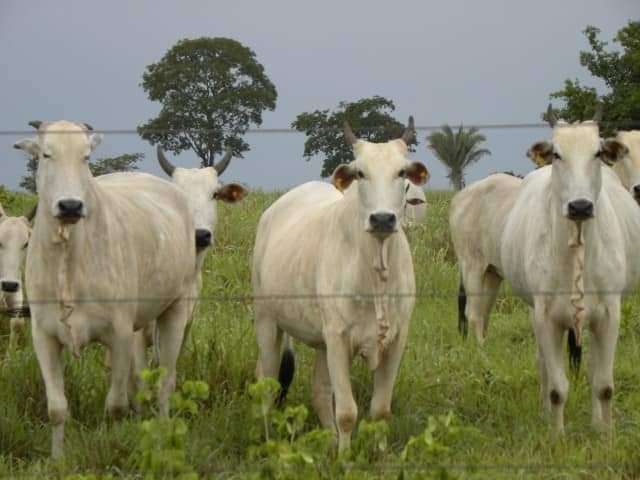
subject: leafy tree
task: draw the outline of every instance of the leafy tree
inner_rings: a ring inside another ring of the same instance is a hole
[[[177,153],[191,148],[200,158],[203,166],[212,166],[216,155],[221,153],[229,145],[237,157],[249,149],[249,145],[243,141],[242,136],[251,125],[261,125],[263,110],[274,110],[277,97],[276,88],[266,75],[263,67],[257,60],[253,51],[233,39],[200,37],[196,39],[185,39],[178,42],[163,56],[161,60],[146,67],[141,85],[151,101],[160,101],[162,108],[157,117],[138,127],[138,133],[152,144],[160,144],[164,149]]]
[[[610,52],[606,48],[608,44],[599,38],[600,30],[593,26],[589,26],[583,31],[588,41],[591,51],[580,51],[580,63],[595,77],[604,81],[607,91],[600,96],[594,87],[583,86],[578,80],[566,80],[563,89],[552,93],[550,97],[565,101],[565,107],[556,111],[558,117],[571,121],[593,118],[598,100],[603,104],[603,119],[606,126],[605,133],[609,134],[618,129],[626,129],[639,128],[640,120],[640,21],[631,21],[619,31],[613,40],[621,46],[620,50]]]
[[[321,177],[329,177],[338,165],[350,162],[353,158],[352,148],[343,140],[343,123],[348,121],[356,135],[361,139],[374,142],[384,142],[400,137],[404,131],[405,126],[390,115],[395,109],[395,104],[390,100],[377,95],[369,98],[364,98],[354,102],[340,102],[336,111],[324,110],[319,110],[299,114],[291,126],[298,131],[304,132],[307,137],[304,148],[304,156],[308,162],[315,155],[322,154],[324,157]],[[415,137],[411,145],[418,145]]]
[[[125,154],[114,157],[107,157],[99,158],[89,164],[89,168],[94,176],[104,175],[109,173],[130,171],[138,169],[137,163],[141,161],[144,157],[144,153],[135,153],[131,154]]]
[[[457,190],[462,189],[465,184],[464,177],[465,171],[468,166],[476,162],[485,155],[490,155],[491,153],[489,149],[479,147],[482,143],[486,141],[486,137],[480,133],[478,129],[474,127],[465,130],[461,124],[456,133],[449,125],[444,125],[440,131],[435,131],[428,136],[429,148],[433,150],[437,158],[446,166],[450,173],[447,176],[450,180],[453,187]]]
[[[105,157],[94,160],[89,163],[89,167],[93,175],[97,176],[115,172],[138,170],[137,163],[144,158],[144,153],[133,153],[131,154],[125,154],[114,157]],[[23,176],[20,183],[20,187],[31,193],[36,194],[36,187],[37,157],[29,157],[27,164],[27,174]]]

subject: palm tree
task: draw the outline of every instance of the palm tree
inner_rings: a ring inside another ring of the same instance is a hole
[[[476,162],[485,155],[491,155],[490,149],[482,148],[478,148],[480,144],[486,141],[486,137],[480,133],[476,126],[465,130],[461,124],[458,130],[455,133],[449,125],[444,125],[440,131],[435,131],[426,138],[429,143],[429,147],[433,150],[437,158],[450,170],[447,176],[456,190],[462,189],[465,185],[464,176],[465,171],[468,166]]]

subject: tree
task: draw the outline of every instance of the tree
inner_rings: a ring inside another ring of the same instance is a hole
[[[146,67],[141,85],[151,101],[160,101],[162,108],[157,117],[138,127],[138,134],[153,145],[160,144],[164,149],[177,153],[191,148],[200,158],[203,166],[213,166],[215,157],[229,145],[237,157],[249,149],[249,145],[243,141],[242,137],[251,125],[261,125],[263,110],[274,110],[277,97],[276,88],[265,74],[263,66],[257,61],[253,51],[232,39],[203,37],[196,39],[185,39],[178,42],[163,56],[161,60]]]
[[[583,31],[588,41],[591,51],[580,51],[580,64],[588,69],[593,76],[604,81],[608,91],[599,96],[596,88],[582,85],[578,80],[566,80],[563,89],[552,93],[549,97],[563,100],[565,104],[564,108],[556,110],[557,116],[568,121],[574,121],[592,118],[595,112],[597,103],[601,102],[603,106],[603,119],[605,127],[605,134],[610,134],[617,129],[626,129],[639,128],[640,120],[640,21],[631,21],[617,33],[613,40],[621,46],[621,51],[608,51],[606,48],[608,44],[599,38],[600,30],[593,26],[589,26]]]
[[[485,155],[491,155],[490,150],[483,148],[479,148],[479,145],[486,141],[486,137],[480,133],[476,126],[465,130],[461,124],[458,130],[455,133],[449,125],[444,125],[440,131],[435,131],[428,136],[429,148],[433,150],[436,156],[445,166],[450,171],[447,176],[450,180],[453,187],[457,190],[462,189],[465,184],[464,177],[465,171],[468,166],[476,162]]]
[[[137,163],[141,161],[144,157],[144,153],[135,153],[131,154],[125,154],[114,157],[105,157],[97,159],[94,161],[90,162],[89,167],[93,175],[96,176],[104,175],[109,173],[130,171],[138,169]]]
[[[307,137],[304,148],[304,157],[308,162],[314,155],[323,154],[322,178],[330,176],[338,165],[350,162],[353,158],[352,148],[343,140],[343,123],[348,121],[357,137],[364,140],[375,142],[384,142],[400,137],[404,131],[405,126],[390,115],[395,109],[395,105],[391,100],[378,96],[368,98],[364,98],[354,102],[340,102],[337,109],[332,112],[328,110],[319,110],[299,114],[291,125],[294,129],[305,133]],[[418,145],[415,137],[411,145]]]
[[[89,168],[94,176],[117,172],[137,170],[138,168],[136,164],[144,158],[144,153],[133,153],[131,154],[125,154],[114,157],[103,157],[89,162]],[[37,194],[36,183],[36,177],[38,162],[37,157],[29,157],[27,164],[27,174],[23,176],[19,186],[33,194]]]

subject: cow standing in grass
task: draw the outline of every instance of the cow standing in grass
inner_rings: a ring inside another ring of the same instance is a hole
[[[410,249],[400,223],[405,199],[405,178],[421,186],[428,178],[427,170],[421,163],[409,161],[407,144],[415,133],[412,118],[402,138],[379,145],[357,139],[347,124],[344,137],[353,148],[355,160],[336,169],[332,178],[333,185],[321,182],[309,182],[286,193],[264,212],[259,222],[253,256],[252,282],[255,299],[255,325],[259,349],[258,376],[276,378],[280,366],[282,337],[285,333],[316,349],[312,392],[313,404],[323,426],[337,431],[340,451],[348,448],[357,417],[357,407],[353,397],[349,373],[355,355],[361,355],[374,373],[374,389],[371,405],[371,415],[374,419],[387,418],[390,414],[392,391],[406,341],[410,318],[414,307],[415,281]],[[343,193],[356,178],[358,187]]]
[[[554,126],[552,141],[537,142],[527,154],[538,163],[548,165],[528,175],[524,180],[505,224],[500,254],[504,275],[514,289],[532,308],[532,322],[538,346],[538,361],[543,402],[552,415],[555,431],[562,432],[564,428],[563,413],[569,386],[565,373],[562,349],[564,332],[569,330],[579,347],[582,329],[586,326],[591,333],[589,376],[592,390],[592,423],[598,427],[610,427],[612,422],[613,375],[614,357],[620,318],[621,295],[635,285],[640,277],[640,258],[637,254],[637,243],[640,238],[640,216],[637,205],[608,166],[625,157],[628,149],[616,139],[601,141],[597,122],[570,124],[559,122]]]
[[[636,202],[640,203],[640,130],[622,131],[618,132],[616,139],[627,148],[628,152],[624,158],[614,164],[613,168],[620,178],[624,186],[633,196]]]
[[[106,400],[106,409],[112,416],[127,412],[130,400],[129,383],[134,333],[157,318],[160,366],[167,370],[159,392],[160,414],[168,415],[170,395],[175,388],[176,364],[186,324],[191,315],[196,286],[194,228],[186,197],[177,187],[154,176],[140,173],[119,173],[93,178],[88,167],[89,156],[100,141],[100,135],[91,133],[85,125],[64,121],[36,124],[38,131],[37,140],[25,139],[14,146],[38,157],[37,183],[39,206],[27,254],[26,285],[30,300],[34,346],[45,384],[49,417],[52,425],[52,456],[59,457],[63,454],[64,425],[69,411],[64,389],[62,350],[66,346],[77,356],[83,346],[93,341],[101,342],[112,351],[111,385]]]
[[[19,330],[23,328],[25,321],[23,316],[25,308],[22,281],[22,275],[26,252],[31,231],[31,226],[28,219],[23,216],[17,217],[7,216],[0,205],[0,301],[11,317],[10,326],[9,353],[15,348],[16,336]]]
[[[423,188],[414,184],[410,180],[405,180],[405,194],[406,192],[405,206],[403,214],[403,227],[410,227],[422,223],[426,216],[426,197]]]

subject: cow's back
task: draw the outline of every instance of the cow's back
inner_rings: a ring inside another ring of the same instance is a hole
[[[453,198],[449,218],[451,234],[456,251],[460,257],[479,259],[501,271],[500,242],[509,211],[513,208],[519,190],[522,184],[522,179],[506,174],[494,174],[463,189]]]

